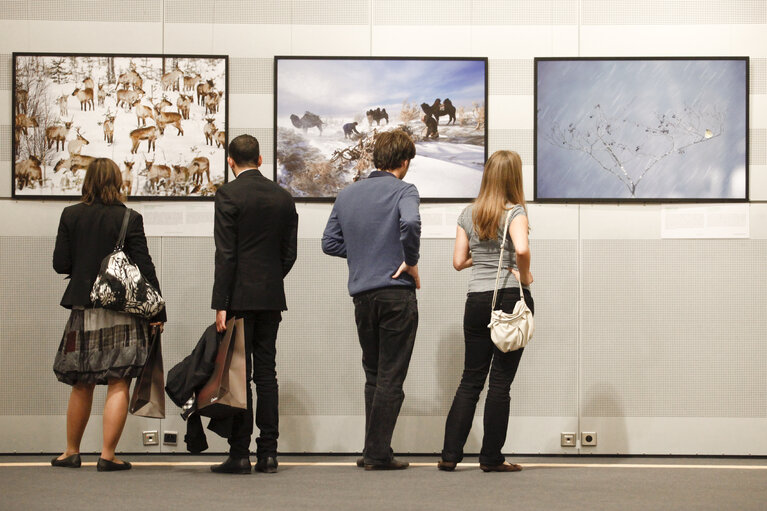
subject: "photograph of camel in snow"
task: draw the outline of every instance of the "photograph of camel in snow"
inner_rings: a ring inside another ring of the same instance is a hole
[[[86,168],[93,159],[104,156],[113,159],[122,171],[124,193],[130,197],[146,199],[212,199],[217,188],[226,181],[227,105],[227,56],[38,54],[17,53],[13,55],[14,73],[13,118],[13,196],[20,198],[76,198],[80,196]]]
[[[471,199],[477,195],[487,154],[486,104],[487,92],[487,58],[413,58],[275,57],[275,180],[295,197],[305,199],[333,199],[345,185],[366,177],[374,169],[372,154],[376,137],[380,132],[398,129],[406,131],[414,140],[417,151],[404,180],[417,186],[422,199],[431,200]]]
[[[566,201],[570,200],[635,201],[747,201],[748,163],[748,58],[690,58],[557,59],[541,58],[535,61],[536,81],[535,200]]]

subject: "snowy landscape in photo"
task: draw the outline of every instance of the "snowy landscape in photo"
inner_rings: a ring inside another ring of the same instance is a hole
[[[416,144],[416,155],[404,180],[417,186],[421,198],[474,198],[478,192],[485,160],[486,127],[485,122],[486,61],[482,59],[461,60],[441,59],[308,59],[277,58],[276,160],[275,179],[295,197],[312,198],[333,198],[345,186],[366,176],[373,170],[372,153],[376,135],[384,130],[402,129],[410,134]]]
[[[15,55],[14,138],[14,195],[18,197],[79,197],[87,165],[95,157],[109,157],[117,163],[123,174],[124,194],[134,197],[212,197],[225,179],[226,119],[226,59],[222,57],[65,55]]]
[[[537,59],[535,199],[576,200],[747,200],[747,60],[742,58],[724,59]]]

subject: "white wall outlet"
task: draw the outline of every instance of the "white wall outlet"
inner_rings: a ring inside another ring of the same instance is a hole
[[[143,445],[146,446],[159,445],[159,438],[158,431],[145,431],[142,433]]]

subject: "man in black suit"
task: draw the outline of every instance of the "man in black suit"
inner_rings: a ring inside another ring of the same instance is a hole
[[[286,309],[283,280],[296,260],[298,218],[293,198],[277,184],[262,175],[258,169],[262,162],[258,141],[250,135],[242,135],[233,139],[229,145],[227,162],[236,178],[218,189],[215,198],[215,278],[212,297],[212,308],[216,310],[216,327],[219,332],[225,330],[228,314],[244,319],[248,375],[252,374],[256,387],[257,401],[255,421],[259,429],[256,470],[269,473],[277,471],[278,408],[278,389],[275,364],[276,338],[282,311]],[[248,383],[248,410],[233,418],[229,457],[224,463],[212,466],[211,471],[221,473],[250,473],[249,449],[253,427],[252,391]]]

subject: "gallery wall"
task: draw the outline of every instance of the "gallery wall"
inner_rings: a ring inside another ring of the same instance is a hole
[[[67,314],[57,305],[64,283],[49,267],[59,214],[67,202],[11,200],[11,54],[16,51],[211,54],[229,54],[229,137],[249,132],[261,140],[265,174],[271,176],[273,161],[273,59],[274,55],[467,56],[489,58],[488,150],[515,149],[523,157],[526,197],[533,198],[533,58],[553,56],[750,56],[749,204],[719,211],[715,205],[611,204],[529,204],[538,331],[525,356],[512,391],[512,414],[506,451],[560,453],[767,454],[767,390],[765,333],[767,224],[767,3],[750,1],[470,0],[221,1],[201,5],[190,0],[89,1],[0,0],[0,390],[0,429],[14,433],[0,437],[0,452],[56,451],[63,439],[66,388],[56,382],[49,367]],[[343,262],[322,255],[318,242],[332,205],[299,203],[299,261],[287,283],[289,308],[281,329],[278,365],[282,396],[282,450],[358,452],[362,441],[362,377]],[[449,267],[455,219],[464,204],[423,204],[421,323],[394,448],[414,452],[438,452],[445,416],[460,375],[462,302],[468,276]],[[143,214],[170,313],[165,340],[166,366],[182,358],[212,316],[206,318],[212,275],[212,203],[131,203]],[[175,451],[175,446],[142,447],[139,432],[147,429],[184,430],[174,408],[162,422],[131,418],[121,445],[124,450]],[[598,446],[559,447],[559,432],[598,432]],[[100,444],[98,427],[89,427],[85,443],[93,449]],[[479,450],[479,432],[473,432],[468,449]],[[697,223],[707,217],[719,226]]]

